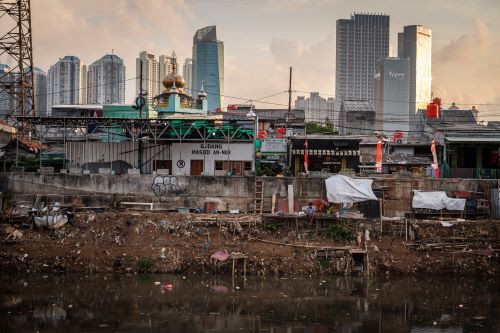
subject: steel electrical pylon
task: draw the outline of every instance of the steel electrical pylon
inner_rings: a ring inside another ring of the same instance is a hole
[[[26,124],[17,124],[16,116],[35,116],[33,62],[30,0],[0,0],[0,59],[5,60],[8,65],[13,64],[0,72],[0,98],[4,101],[7,99],[12,102],[2,104],[8,105],[7,110],[0,110],[2,116],[8,123],[16,126],[23,134]]]

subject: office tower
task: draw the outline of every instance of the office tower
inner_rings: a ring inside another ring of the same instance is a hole
[[[391,137],[395,131],[402,131],[405,139],[409,131],[409,121],[408,106],[410,95],[410,60],[407,58],[400,58],[388,57],[378,62],[378,70],[375,79],[375,97],[376,129],[382,130],[386,136]]]
[[[432,31],[419,25],[404,26],[404,31],[398,34],[398,58],[409,58],[410,62],[410,86],[409,109],[410,117],[414,116],[418,109],[425,109],[427,105],[431,100],[431,80],[432,36]]]
[[[108,54],[91,64],[88,68],[87,82],[88,104],[125,104],[125,68],[123,59],[113,54]]]
[[[140,53],[139,58],[136,58],[136,93],[138,94],[140,90],[141,79],[142,81],[142,88],[144,93],[147,93],[147,98],[146,98],[148,105],[151,105],[152,99],[160,93],[158,90],[160,81],[158,77],[159,72],[158,69],[158,63],[154,55],[147,52],[148,51],[144,51]],[[141,76],[141,66],[142,68],[142,79]]]
[[[45,117],[49,115],[47,111],[47,73],[40,69],[41,68],[34,67],[33,70],[34,89],[35,103],[35,111],[37,116]],[[25,67],[25,73],[29,73],[30,69]],[[29,100],[27,103],[31,103]]]
[[[203,87],[207,94],[208,110],[213,111],[223,106],[224,102],[224,45],[222,41],[217,40],[216,31],[216,26],[209,26],[198,30],[193,37],[193,50],[192,54],[193,68],[193,82],[194,90],[193,95]]]
[[[86,104],[86,66],[81,63],[78,57],[74,56],[66,56],[51,66],[48,72],[47,85],[47,103],[48,107],[55,105],[71,105]]]
[[[350,19],[337,19],[336,42],[336,100],[340,103],[344,100],[361,100],[373,102],[374,90],[374,82],[373,78],[375,74],[377,61],[385,58],[389,56],[389,16],[385,15],[359,14],[353,14]]]
[[[4,119],[6,115],[13,111],[17,104],[15,98],[13,98],[13,94],[15,91],[11,88],[15,80],[14,74],[10,72],[12,70],[8,65],[4,64],[0,64],[0,85],[2,89],[0,91],[0,118]]]
[[[190,58],[186,58],[184,63],[183,66],[183,76],[185,80],[186,83],[185,88],[187,94],[191,96],[195,96],[198,94],[193,94],[192,89],[193,89],[192,78],[192,59]]]
[[[175,71],[179,72],[178,66],[177,65],[177,61],[175,51],[174,53],[173,51],[171,56],[161,55],[159,56],[158,65],[158,85],[157,90],[158,94],[161,94],[164,88],[163,83],[164,78]]]
[[[324,124],[328,123],[333,124],[335,119],[334,112],[334,99],[330,98],[326,99],[320,96],[318,92],[311,92],[309,98],[305,98],[304,96],[298,96],[295,102],[295,108],[298,110],[304,110],[305,116],[305,122],[313,122],[317,123]]]

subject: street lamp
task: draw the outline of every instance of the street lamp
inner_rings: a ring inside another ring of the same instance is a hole
[[[256,174],[256,139],[258,136],[258,118],[256,114],[253,110],[253,106],[251,101],[250,103],[250,110],[246,115],[246,117],[254,122],[253,135],[253,159],[254,171]]]

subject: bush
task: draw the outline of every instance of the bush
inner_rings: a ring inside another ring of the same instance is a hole
[[[137,265],[139,269],[139,271],[143,272],[148,271],[154,266],[154,263],[152,259],[146,258],[140,258],[138,259],[137,260]]]
[[[355,238],[354,234],[349,228],[346,221],[341,221],[337,223],[335,223],[330,225],[328,232],[329,236],[334,240],[337,241],[350,240],[354,240]]]

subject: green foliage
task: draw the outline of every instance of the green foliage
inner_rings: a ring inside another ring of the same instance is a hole
[[[265,175],[266,176],[275,176],[275,173],[271,168],[267,167],[262,167],[257,169],[256,174],[257,176],[261,176]]]
[[[349,228],[346,221],[340,221],[337,223],[331,224],[329,228],[328,233],[331,238],[336,241],[349,240],[354,240],[355,238],[354,234]]]
[[[309,134],[321,133],[330,132],[335,132],[337,131],[334,125],[332,124],[327,120],[325,124],[316,123],[314,122],[310,122],[306,124],[306,133]]]
[[[144,272],[145,271],[149,271],[154,265],[154,263],[152,259],[146,258],[138,258],[137,261],[137,265],[140,271]]]
[[[324,269],[326,269],[330,268],[331,264],[330,260],[329,260],[325,258],[320,258],[319,261],[320,267]]]
[[[27,172],[35,172],[38,170],[39,166],[39,162],[37,158],[33,155],[19,155],[18,159],[18,163],[19,167],[24,167],[24,171]]]
[[[277,230],[277,226],[276,223],[270,222],[272,223],[266,223],[265,226],[266,229],[271,231],[274,232]]]

